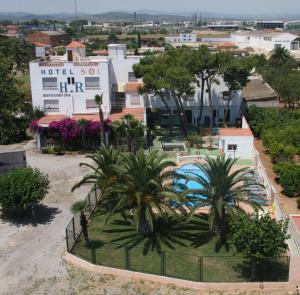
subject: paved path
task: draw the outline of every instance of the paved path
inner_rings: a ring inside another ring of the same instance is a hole
[[[58,157],[53,155],[43,155],[29,151],[27,154],[27,160],[29,165],[40,169],[49,175],[51,188],[49,193],[38,210],[35,220],[31,218],[23,219],[17,222],[0,218],[0,294],[69,294],[70,287],[67,272],[61,258],[65,247],[65,227],[71,216],[69,208],[73,202],[84,197],[88,191],[88,187],[84,187],[74,193],[70,192],[71,188],[81,177],[84,173],[85,169],[79,167],[79,163],[86,160],[83,155]]]

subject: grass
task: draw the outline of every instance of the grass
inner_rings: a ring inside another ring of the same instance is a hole
[[[74,248],[73,253],[78,256],[100,265],[141,272],[180,278],[194,281],[217,282],[242,282],[249,274],[248,267],[244,258],[237,254],[234,248],[219,244],[218,238],[210,233],[208,229],[207,216],[203,215],[193,218],[189,224],[183,219],[179,221],[171,217],[167,222],[161,219],[157,220],[154,228],[156,233],[149,237],[143,238],[136,234],[135,228],[131,216],[127,215],[125,219],[118,215],[112,217],[106,225],[106,215],[99,212],[93,215],[89,227],[89,236],[90,242],[88,243],[81,239]]]

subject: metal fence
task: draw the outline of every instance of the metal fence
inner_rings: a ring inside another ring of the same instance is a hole
[[[276,282],[283,282],[289,280],[289,265],[290,261],[288,256],[281,257],[277,262],[267,262],[258,264],[254,276],[251,276],[251,264],[244,257],[238,256],[197,256],[183,253],[167,251],[159,251],[151,249],[146,249],[142,247],[126,247],[111,242],[95,241],[86,242],[81,240],[79,244],[73,249],[72,253],[77,256],[93,264],[103,266],[169,277],[201,282]]]
[[[79,239],[82,231],[81,229],[80,220],[80,214],[75,214],[72,218],[68,224],[66,228],[66,240],[67,252],[71,252],[74,247]],[[99,201],[100,197],[100,195],[99,190],[94,187],[88,194],[85,199],[86,204],[85,214],[88,220],[89,220],[92,214],[95,210]]]

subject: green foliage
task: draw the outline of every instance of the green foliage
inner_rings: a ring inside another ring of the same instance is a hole
[[[289,50],[284,47],[278,47],[273,50],[269,60],[268,62],[270,66],[274,67],[278,67],[282,66],[291,61],[294,61],[293,58],[290,53]]]
[[[190,132],[187,137],[188,142],[192,145],[197,145],[202,143],[202,139],[200,135],[196,132]]]
[[[274,162],[277,163],[273,168],[279,177],[279,181],[283,188],[283,192],[288,196],[292,197],[300,195],[300,173],[299,175],[300,166],[296,162],[297,156],[299,156],[300,150],[300,110],[282,109],[271,109],[266,108],[250,107],[248,115],[250,125],[256,135],[262,139],[264,144],[269,150],[271,156]]]
[[[283,143],[274,142],[269,145],[269,153],[272,158],[273,161],[276,162],[292,162],[299,151],[298,150],[296,147],[290,144],[286,145],[282,144]]]
[[[298,197],[297,200],[297,208],[300,209],[300,197]]]
[[[293,164],[289,163],[279,163],[275,165],[274,164],[274,169],[275,173],[279,176],[279,182],[283,187],[283,193],[288,196],[291,197],[296,197],[300,196],[300,166],[298,165]]]
[[[41,172],[37,169],[27,168],[18,168],[0,177],[0,203],[3,208],[7,208],[15,210],[21,209],[25,209],[29,203],[37,203],[45,197],[48,192],[49,186],[49,182],[48,177]]]
[[[227,226],[228,220],[228,215],[236,210],[242,211],[242,208],[238,205],[241,203],[246,203],[255,208],[259,208],[260,206],[249,200],[247,196],[246,188],[250,187],[253,183],[250,184],[247,180],[246,174],[251,173],[250,169],[246,168],[239,169],[232,173],[232,168],[237,159],[228,158],[222,157],[215,158],[207,158],[205,164],[195,163],[196,166],[203,171],[205,177],[199,176],[190,176],[187,178],[201,185],[202,189],[195,189],[187,190],[185,193],[189,201],[194,201],[196,206],[191,211],[191,215],[195,214],[200,207],[210,207],[209,220],[210,226],[212,230],[218,229],[220,233],[220,237],[223,242],[226,241],[228,229]],[[195,196],[200,195],[204,197],[200,199],[196,197],[194,199],[189,196],[191,195]]]
[[[76,214],[81,212],[84,211],[85,207],[86,209],[87,203],[87,202],[83,200],[84,201],[78,201],[73,203],[70,209],[73,214]]]
[[[249,260],[257,262],[264,261],[276,261],[281,256],[285,254],[288,249],[288,246],[285,241],[289,238],[288,232],[288,221],[278,221],[274,219],[268,214],[260,215],[257,211],[255,213],[249,216],[242,213],[232,215],[229,221],[230,229],[230,238],[231,242],[239,252],[244,253]]]

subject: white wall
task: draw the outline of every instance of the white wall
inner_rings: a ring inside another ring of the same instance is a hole
[[[254,140],[253,136],[220,136],[219,148],[224,150],[224,152],[225,156],[234,158],[249,159],[253,159],[254,157]],[[232,145],[230,144],[236,144],[238,149],[234,152],[228,150],[228,145]]]
[[[44,107],[44,100],[51,99],[59,99],[59,110],[54,112],[52,111],[47,113],[56,114],[63,114],[70,117],[73,113],[90,113],[94,111],[86,108],[86,99],[94,99],[95,95],[103,93],[103,107],[109,109],[111,107],[110,84],[108,70],[108,61],[104,61],[98,62],[81,62],[77,63],[67,62],[59,62],[45,64],[37,62],[30,62],[30,72],[32,95],[32,99],[33,107],[43,109]],[[45,77],[57,77],[58,86],[57,89],[53,89],[47,90],[43,89],[42,78]],[[100,77],[100,89],[86,89],[85,84],[85,77]],[[67,85],[68,77],[75,79],[75,85]]]
[[[228,89],[223,81],[222,77],[218,77],[219,84],[213,84],[212,89],[212,93],[213,109],[216,110],[216,123],[224,117],[224,111],[227,107],[227,103],[222,99],[224,91],[228,91]],[[184,105],[186,110],[192,110],[193,118],[193,123],[195,123],[200,112],[200,97],[201,89],[197,87],[195,93],[189,97],[184,101]],[[241,107],[241,96],[239,91],[233,97],[230,103],[230,123],[234,124],[236,119],[241,119],[240,105]],[[146,107],[151,107],[157,109],[165,109],[164,105],[159,97],[148,96],[146,103]],[[204,96],[204,103],[202,119],[202,125],[205,121],[205,117],[210,117],[209,97],[205,87]],[[167,101],[171,109],[177,110],[177,108],[173,98],[171,96]]]
[[[273,33],[257,34],[249,32],[249,34],[245,34],[244,32],[240,33],[236,32],[231,35],[232,42],[236,43],[240,48],[252,47],[253,49],[258,50],[272,51],[275,47],[275,45],[279,45],[291,51],[291,42],[297,38],[297,36],[289,33]]]

